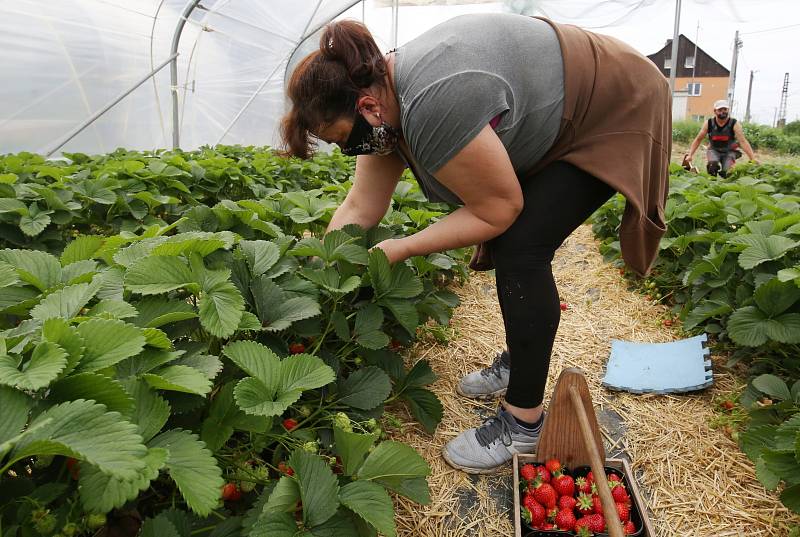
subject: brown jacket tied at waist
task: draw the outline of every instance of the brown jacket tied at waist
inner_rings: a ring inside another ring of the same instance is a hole
[[[630,268],[643,275],[648,273],[658,254],[659,242],[665,232],[664,209],[668,188],[668,170],[671,147],[671,100],[667,81],[651,61],[627,45],[611,37],[594,34],[571,25],[563,25],[544,19],[553,26],[561,44],[564,67],[564,105],[560,132],[553,146],[537,165],[521,181],[530,178],[550,163],[559,160],[570,163],[608,184],[626,197],[626,205],[619,232],[622,257]],[[486,244],[476,249],[471,268],[484,271],[492,266]]]

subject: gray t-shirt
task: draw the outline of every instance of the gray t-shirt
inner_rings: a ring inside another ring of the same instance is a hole
[[[401,123],[404,136],[416,161],[422,187],[430,200],[461,204],[459,198],[435,179],[436,172],[471,141],[498,113],[502,116],[495,130],[506,149],[517,175],[522,176],[535,165],[553,144],[559,132],[564,96],[562,54],[557,36],[548,22],[524,16],[509,14],[474,14],[455,17],[433,28],[398,49],[395,61],[395,83],[401,111]]]

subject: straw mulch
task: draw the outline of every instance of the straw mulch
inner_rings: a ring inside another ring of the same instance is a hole
[[[622,431],[604,431],[607,453],[623,449],[629,456],[650,508],[652,522],[659,537],[786,536],[790,524],[800,523],[800,517],[792,516],[779,501],[776,494],[765,490],[755,478],[753,464],[739,451],[735,443],[719,429],[710,428],[709,422],[715,415],[713,397],[740,389],[743,381],[723,367],[724,359],[714,356],[715,386],[698,394],[675,396],[646,396],[610,392],[600,385],[612,338],[644,342],[662,342],[680,338],[679,332],[663,327],[664,307],[648,303],[642,295],[629,291],[616,269],[602,261],[588,226],[581,227],[564,243],[553,264],[562,298],[570,307],[563,313],[551,361],[547,392],[551,393],[557,375],[563,368],[576,366],[585,370],[598,416],[616,412],[621,417]],[[437,344],[433,338],[424,338],[409,354],[409,360],[426,358],[440,378],[432,387],[444,404],[445,415],[434,436],[425,434],[400,405],[389,409],[403,421],[403,428],[391,430],[394,438],[412,445],[431,463],[430,486],[433,501],[422,507],[398,497],[396,519],[400,536],[513,536],[513,527],[508,513],[512,506],[510,469],[493,476],[472,477],[448,467],[440,457],[441,447],[462,430],[480,424],[481,417],[493,413],[496,402],[480,403],[459,397],[453,389],[459,378],[470,370],[487,365],[504,343],[504,331],[491,275],[476,274],[458,292],[462,301],[452,320],[453,333],[448,345]]]

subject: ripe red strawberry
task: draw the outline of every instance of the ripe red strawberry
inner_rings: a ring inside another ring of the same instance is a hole
[[[72,479],[77,481],[79,479],[80,471],[80,464],[78,460],[70,457],[66,461],[66,465]]]
[[[619,483],[611,489],[612,496],[615,502],[620,503],[626,504],[630,502],[630,498],[623,484]]]
[[[589,530],[595,533],[603,533],[605,530],[605,520],[601,514],[592,514],[587,517],[589,520],[588,526]]]
[[[304,344],[299,342],[294,342],[296,343],[291,343],[289,346],[289,352],[292,354],[299,354],[304,353],[306,349]]]
[[[296,420],[292,418],[287,418],[282,421],[283,426],[287,431],[291,431],[296,428],[298,424],[297,420]]]
[[[550,484],[542,482],[538,479],[535,482],[533,494],[536,500],[548,509],[553,509],[556,505],[558,497],[556,492]]]
[[[568,509],[561,509],[557,514],[555,518],[555,524],[558,528],[563,530],[570,531],[574,528],[576,521],[575,515],[572,510]]]
[[[554,475],[562,471],[562,467],[560,461],[557,459],[551,459],[545,462],[545,466],[550,473]]]
[[[567,509],[574,510],[578,501],[574,497],[570,496],[561,496],[558,501],[558,505],[559,509]]]
[[[533,527],[537,527],[544,523],[546,519],[546,510],[542,505],[535,501],[529,506],[526,505],[529,511],[531,519],[531,524]]]
[[[541,527],[542,530],[551,530],[555,529],[555,525],[550,523],[543,523]]]
[[[594,479],[593,472],[591,471],[589,471],[586,476],[586,478],[587,482],[591,484],[594,483]]]
[[[590,495],[584,493],[580,493],[577,499],[577,503],[576,508],[581,515],[587,516],[594,513],[594,508],[592,498]]]
[[[574,481],[572,477],[567,475],[560,475],[552,480],[551,484],[556,491],[560,496],[573,496],[575,492],[575,485]]]
[[[601,514],[602,516],[603,512],[602,504],[600,499],[598,495],[593,495],[592,498],[593,509],[594,513]]]
[[[623,530],[625,535],[632,535],[636,532],[636,528],[633,522],[629,520],[623,525]]]
[[[221,496],[223,500],[228,501],[238,501],[241,497],[241,493],[238,487],[233,482],[228,482],[222,487]]]
[[[674,322],[670,319],[665,319],[663,322],[664,326],[669,327],[671,327],[673,323]]]
[[[725,410],[731,411],[735,406],[735,403],[730,400],[726,400],[722,402],[720,406]]]
[[[587,494],[591,493],[591,484],[587,481],[585,477],[578,477],[575,481],[575,485],[579,492]]]
[[[627,505],[622,503],[616,502],[615,505],[619,518],[622,523],[627,522],[630,518],[630,510]]]
[[[527,481],[533,481],[536,477],[537,473],[535,468],[533,464],[526,464],[521,467],[520,471],[520,475]]]
[[[568,308],[568,304],[564,302],[561,302],[560,304],[560,308],[562,311],[566,311]]]
[[[620,483],[621,483],[621,479],[619,475],[612,473],[608,473],[610,474],[607,474],[606,478],[609,483],[610,486],[613,480],[614,481]]]
[[[574,530],[579,537],[588,536],[592,535],[589,529],[589,520],[587,516],[582,517],[577,519],[574,528]]]
[[[536,500],[535,499],[531,493],[527,493],[524,495],[523,502],[523,506],[529,509],[534,505],[532,504],[537,504]]]
[[[535,468],[537,473],[541,479],[545,483],[551,483],[551,474],[544,466],[538,465]]]
[[[278,471],[289,476],[293,476],[294,474],[294,470],[284,462],[280,462],[278,465]]]

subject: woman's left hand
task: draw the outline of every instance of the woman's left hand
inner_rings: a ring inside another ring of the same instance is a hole
[[[387,239],[374,246],[374,248],[378,248],[384,251],[390,264],[393,264],[397,262],[402,261],[410,257],[410,253],[407,249],[405,239]]]

